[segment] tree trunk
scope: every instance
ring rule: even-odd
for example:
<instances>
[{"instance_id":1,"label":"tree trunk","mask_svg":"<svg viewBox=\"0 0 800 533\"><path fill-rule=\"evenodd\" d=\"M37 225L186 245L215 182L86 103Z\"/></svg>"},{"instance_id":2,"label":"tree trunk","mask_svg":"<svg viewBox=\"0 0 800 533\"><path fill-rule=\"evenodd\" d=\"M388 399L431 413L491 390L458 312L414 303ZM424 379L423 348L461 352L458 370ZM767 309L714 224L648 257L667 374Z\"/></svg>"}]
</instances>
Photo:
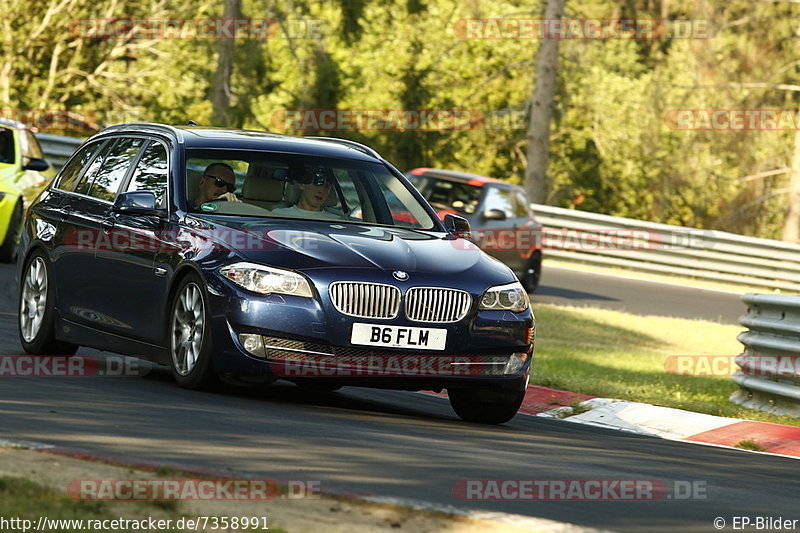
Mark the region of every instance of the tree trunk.
<instances>
[{"instance_id":1,"label":"tree trunk","mask_svg":"<svg viewBox=\"0 0 800 533\"><path fill-rule=\"evenodd\" d=\"M212 90L212 124L216 126L230 126L230 102L231 98L230 81L232 73L235 40L218 37L218 62ZM241 0L224 0L224 6L223 19L241 19Z\"/></svg>"},{"instance_id":2,"label":"tree trunk","mask_svg":"<svg viewBox=\"0 0 800 533\"><path fill-rule=\"evenodd\" d=\"M545 203L547 192L546 175L548 163L550 130L554 99L560 38L557 33L542 39L537 56L535 87L531 102L531 114L528 135L527 166L525 174L525 186L531 202L538 203ZM547 21L563 18L565 0L547 0L543 18Z\"/></svg>"},{"instance_id":3,"label":"tree trunk","mask_svg":"<svg viewBox=\"0 0 800 533\"><path fill-rule=\"evenodd\" d=\"M800 239L800 129L795 133L793 154L791 164L789 195L782 240L786 242L797 243Z\"/></svg>"}]
</instances>

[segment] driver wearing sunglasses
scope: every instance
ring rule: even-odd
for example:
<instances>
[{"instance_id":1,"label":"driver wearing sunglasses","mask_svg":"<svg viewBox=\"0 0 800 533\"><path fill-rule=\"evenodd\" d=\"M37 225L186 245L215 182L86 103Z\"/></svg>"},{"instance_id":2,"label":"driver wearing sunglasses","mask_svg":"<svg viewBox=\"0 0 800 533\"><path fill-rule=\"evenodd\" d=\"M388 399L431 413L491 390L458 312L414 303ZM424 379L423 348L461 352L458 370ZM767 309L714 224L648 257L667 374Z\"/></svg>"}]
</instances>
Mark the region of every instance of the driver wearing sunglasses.
<instances>
[{"instance_id":1,"label":"driver wearing sunglasses","mask_svg":"<svg viewBox=\"0 0 800 533\"><path fill-rule=\"evenodd\" d=\"M235 182L235 175L233 169L228 165L224 163L213 163L207 166L199 180L198 187L198 193L194 201L194 207L197 208L204 203L208 202L225 200L233 202L241 202L234 193L236 189Z\"/></svg>"}]
</instances>

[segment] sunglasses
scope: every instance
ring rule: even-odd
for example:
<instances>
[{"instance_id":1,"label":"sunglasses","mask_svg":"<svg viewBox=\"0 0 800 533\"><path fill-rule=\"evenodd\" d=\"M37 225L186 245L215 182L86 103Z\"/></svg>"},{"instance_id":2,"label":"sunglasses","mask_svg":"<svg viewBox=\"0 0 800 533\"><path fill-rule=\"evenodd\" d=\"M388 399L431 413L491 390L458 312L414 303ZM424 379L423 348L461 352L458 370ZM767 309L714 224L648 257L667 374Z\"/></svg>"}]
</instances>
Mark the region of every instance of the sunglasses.
<instances>
[{"instance_id":1,"label":"sunglasses","mask_svg":"<svg viewBox=\"0 0 800 533\"><path fill-rule=\"evenodd\" d=\"M229 193L233 193L236 189L235 185L224 180L218 177L205 174L202 175L206 177L212 179L217 187L225 187Z\"/></svg>"}]
</instances>

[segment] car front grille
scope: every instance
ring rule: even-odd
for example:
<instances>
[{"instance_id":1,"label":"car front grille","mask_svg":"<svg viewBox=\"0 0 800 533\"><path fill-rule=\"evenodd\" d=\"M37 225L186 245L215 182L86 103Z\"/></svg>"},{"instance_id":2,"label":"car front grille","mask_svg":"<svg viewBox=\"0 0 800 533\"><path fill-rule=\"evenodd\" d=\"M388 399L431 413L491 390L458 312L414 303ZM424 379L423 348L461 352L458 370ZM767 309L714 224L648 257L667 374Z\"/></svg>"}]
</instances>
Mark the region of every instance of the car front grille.
<instances>
[{"instance_id":1,"label":"car front grille","mask_svg":"<svg viewBox=\"0 0 800 533\"><path fill-rule=\"evenodd\" d=\"M413 321L431 323L449 323L456 322L465 317L471 306L471 297L469 293L460 290L441 288L434 288L416 287L408 290L405 299L405 312L408 319Z\"/></svg>"},{"instance_id":2,"label":"car front grille","mask_svg":"<svg viewBox=\"0 0 800 533\"><path fill-rule=\"evenodd\" d=\"M362 318L385 319L395 318L399 311L401 297L400 290L396 287L389 285L375 283L355 282L335 282L330 285L329 291L332 303L337 310L346 315Z\"/></svg>"},{"instance_id":3,"label":"car front grille","mask_svg":"<svg viewBox=\"0 0 800 533\"><path fill-rule=\"evenodd\" d=\"M329 292L332 303L337 310L346 315L360 318L383 319L391 319L398 316L401 300L400 290L396 287L384 284L360 282L335 282L330 285ZM454 289L427 287L413 287L408 290L405 297L405 314L410 321L429 323L452 323L463 319L469 311L472 301L470 294L464 291Z\"/></svg>"}]
</instances>

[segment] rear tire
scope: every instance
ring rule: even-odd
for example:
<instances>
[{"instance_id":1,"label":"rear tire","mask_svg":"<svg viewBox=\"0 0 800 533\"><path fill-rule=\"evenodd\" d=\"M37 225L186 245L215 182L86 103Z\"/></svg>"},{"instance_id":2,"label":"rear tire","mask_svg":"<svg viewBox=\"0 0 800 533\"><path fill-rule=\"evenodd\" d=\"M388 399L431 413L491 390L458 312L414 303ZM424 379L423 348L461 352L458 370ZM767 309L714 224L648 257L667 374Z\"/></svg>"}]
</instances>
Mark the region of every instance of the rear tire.
<instances>
[{"instance_id":1,"label":"rear tire","mask_svg":"<svg viewBox=\"0 0 800 533\"><path fill-rule=\"evenodd\" d=\"M0 262L7 263L13 262L16 258L19 241L21 235L23 216L23 204L19 201L15 207L9 222L9 226L4 241L0 247Z\"/></svg>"},{"instance_id":2,"label":"rear tire","mask_svg":"<svg viewBox=\"0 0 800 533\"><path fill-rule=\"evenodd\" d=\"M170 354L170 365L173 377L179 386L191 389L208 389L218 385L219 379L213 368L212 353L211 325L206 293L202 280L196 274L190 274L181 281L171 306L168 333L168 343Z\"/></svg>"},{"instance_id":3,"label":"rear tire","mask_svg":"<svg viewBox=\"0 0 800 533\"><path fill-rule=\"evenodd\" d=\"M464 421L491 424L502 424L512 419L519 410L525 395L525 387L521 390L511 390L480 387L472 388L452 388L447 391L451 406L458 416Z\"/></svg>"},{"instance_id":4,"label":"rear tire","mask_svg":"<svg viewBox=\"0 0 800 533\"><path fill-rule=\"evenodd\" d=\"M27 259L20 282L18 306L19 313L18 322L18 332L20 341L25 352L35 355L62 356L73 356L79 347L75 344L59 341L55 337L55 287L51 270L51 266L43 252L37 250Z\"/></svg>"}]
</instances>

